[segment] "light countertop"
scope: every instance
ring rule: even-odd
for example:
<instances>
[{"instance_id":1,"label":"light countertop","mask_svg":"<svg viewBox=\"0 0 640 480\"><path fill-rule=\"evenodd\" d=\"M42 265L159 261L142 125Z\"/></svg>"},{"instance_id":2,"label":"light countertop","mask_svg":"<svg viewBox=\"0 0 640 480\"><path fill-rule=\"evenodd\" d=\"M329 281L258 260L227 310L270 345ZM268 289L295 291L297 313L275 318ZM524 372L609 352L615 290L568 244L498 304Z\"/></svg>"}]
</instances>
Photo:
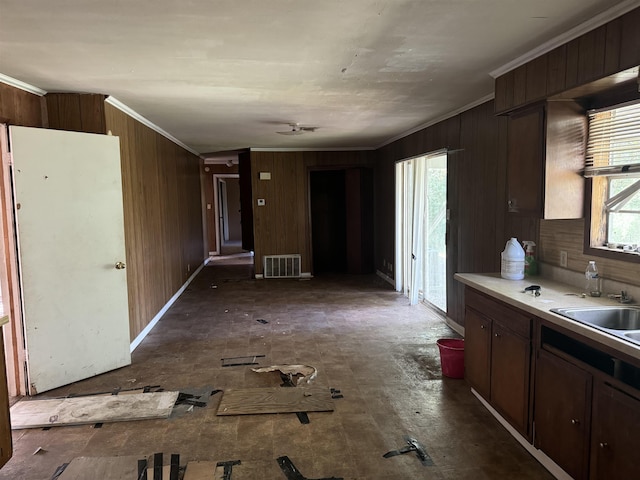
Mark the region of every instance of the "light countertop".
<instances>
[{"instance_id":1,"label":"light countertop","mask_svg":"<svg viewBox=\"0 0 640 480\"><path fill-rule=\"evenodd\" d=\"M590 297L581 298L582 290L573 286L557 282L540 277L527 277L523 280L508 280L501 278L499 273L487 274L465 273L458 273L453 277L460 282L517 308L544 319L551 323L565 328L635 358L640 359L640 345L635 344L604 332L554 313L549 309L556 308L596 306L620 306L620 303L604 296L598 298ZM541 286L541 295L537 297L530 293L524 293L524 288L533 284Z\"/></svg>"}]
</instances>

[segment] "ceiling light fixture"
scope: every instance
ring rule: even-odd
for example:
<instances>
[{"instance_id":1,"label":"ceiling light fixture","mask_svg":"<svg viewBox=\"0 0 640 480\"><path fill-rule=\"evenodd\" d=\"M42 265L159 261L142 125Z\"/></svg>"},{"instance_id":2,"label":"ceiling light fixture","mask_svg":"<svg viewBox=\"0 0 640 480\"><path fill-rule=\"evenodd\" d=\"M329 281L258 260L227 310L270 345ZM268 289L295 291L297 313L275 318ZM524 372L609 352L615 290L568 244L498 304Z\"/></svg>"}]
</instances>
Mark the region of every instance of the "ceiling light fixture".
<instances>
[{"instance_id":1,"label":"ceiling light fixture","mask_svg":"<svg viewBox=\"0 0 640 480\"><path fill-rule=\"evenodd\" d=\"M300 135L309 132L314 132L319 127L302 126L297 123L291 123L287 124L291 127L291 130L285 131L279 131L275 133L283 135Z\"/></svg>"}]
</instances>

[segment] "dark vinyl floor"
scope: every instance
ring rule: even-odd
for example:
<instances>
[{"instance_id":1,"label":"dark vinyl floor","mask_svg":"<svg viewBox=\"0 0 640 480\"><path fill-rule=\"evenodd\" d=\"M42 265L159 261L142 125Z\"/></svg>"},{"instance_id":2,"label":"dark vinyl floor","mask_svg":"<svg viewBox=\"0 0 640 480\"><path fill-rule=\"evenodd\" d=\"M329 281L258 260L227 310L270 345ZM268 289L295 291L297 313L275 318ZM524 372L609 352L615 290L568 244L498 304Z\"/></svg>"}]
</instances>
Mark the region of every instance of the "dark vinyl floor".
<instances>
[{"instance_id":1,"label":"dark vinyl floor","mask_svg":"<svg viewBox=\"0 0 640 480\"><path fill-rule=\"evenodd\" d=\"M286 480L275 459L286 454L308 479L339 477L346 479L548 479L553 478L504 430L471 393L466 381L442 378L436 339L456 336L437 315L423 305L414 306L376 276L327 276L306 281L288 280L251 280L248 265L210 262L135 351L132 365L41 395L54 396L159 385L167 390L198 391L217 389L277 386L282 382L277 373L257 374L245 366L221 367L221 358L261 355L260 364L301 363L318 368L316 384L339 389L345 398L336 399L334 413L309 413L310 424L302 424L295 414L228 416L215 416L221 393L212 397L206 407L194 407L191 412L180 411L168 419L104 424L101 428L79 426L13 431L14 456L0 472L0 479L49 480L59 466L81 456L151 455L156 452L180 453L182 466L192 460L213 461L242 460L233 470L231 480ZM383 459L383 453L405 446L404 434L419 440L433 460L434 466L423 466L413 453Z\"/></svg>"}]
</instances>

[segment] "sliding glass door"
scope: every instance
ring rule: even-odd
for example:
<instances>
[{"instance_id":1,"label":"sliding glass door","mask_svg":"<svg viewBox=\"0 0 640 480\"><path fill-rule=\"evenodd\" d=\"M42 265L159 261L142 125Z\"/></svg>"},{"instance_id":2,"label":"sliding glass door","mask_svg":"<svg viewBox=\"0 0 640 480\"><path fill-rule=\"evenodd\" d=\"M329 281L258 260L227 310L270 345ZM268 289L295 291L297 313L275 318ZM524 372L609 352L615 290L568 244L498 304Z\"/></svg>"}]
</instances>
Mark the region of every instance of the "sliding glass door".
<instances>
[{"instance_id":1,"label":"sliding glass door","mask_svg":"<svg viewBox=\"0 0 640 480\"><path fill-rule=\"evenodd\" d=\"M445 150L399 162L396 166L396 291L402 291L410 300L412 305L424 300L446 313L446 212L447 158Z\"/></svg>"}]
</instances>

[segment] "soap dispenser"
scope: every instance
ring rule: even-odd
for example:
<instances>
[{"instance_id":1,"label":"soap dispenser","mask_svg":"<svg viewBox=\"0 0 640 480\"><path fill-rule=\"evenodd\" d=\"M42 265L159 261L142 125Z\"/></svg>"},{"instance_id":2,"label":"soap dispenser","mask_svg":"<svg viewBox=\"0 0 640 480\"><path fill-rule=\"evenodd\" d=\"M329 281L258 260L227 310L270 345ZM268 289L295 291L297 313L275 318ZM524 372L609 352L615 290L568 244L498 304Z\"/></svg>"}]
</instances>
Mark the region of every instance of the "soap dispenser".
<instances>
[{"instance_id":1,"label":"soap dispenser","mask_svg":"<svg viewBox=\"0 0 640 480\"><path fill-rule=\"evenodd\" d=\"M536 243L532 241L522 241L525 253L525 261L524 270L525 276L532 276L538 274L538 266L537 261L535 257L535 249Z\"/></svg>"}]
</instances>

